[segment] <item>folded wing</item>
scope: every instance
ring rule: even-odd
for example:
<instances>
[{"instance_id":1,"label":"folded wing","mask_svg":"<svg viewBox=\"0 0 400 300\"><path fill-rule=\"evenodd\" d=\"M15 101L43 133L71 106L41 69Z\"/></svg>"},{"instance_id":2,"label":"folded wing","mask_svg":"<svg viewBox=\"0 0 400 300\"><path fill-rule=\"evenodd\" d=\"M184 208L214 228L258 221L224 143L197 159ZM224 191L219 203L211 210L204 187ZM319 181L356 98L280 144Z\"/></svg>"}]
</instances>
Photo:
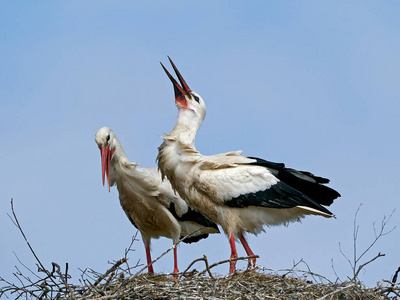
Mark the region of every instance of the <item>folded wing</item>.
<instances>
[{"instance_id":1,"label":"folded wing","mask_svg":"<svg viewBox=\"0 0 400 300\"><path fill-rule=\"evenodd\" d=\"M255 206L282 209L287 208L300 207L307 208L331 215L333 214L321 205L330 205L340 194L329 187L322 185L330 181L307 172L286 168L284 164L276 163L271 162L257 158L249 157L247 160L251 159L251 162L240 162L236 164L232 163L215 169L209 161L202 164L201 170L198 175L198 179L195 183L196 188L217 204L240 208L251 206Z\"/></svg>"}]
</instances>

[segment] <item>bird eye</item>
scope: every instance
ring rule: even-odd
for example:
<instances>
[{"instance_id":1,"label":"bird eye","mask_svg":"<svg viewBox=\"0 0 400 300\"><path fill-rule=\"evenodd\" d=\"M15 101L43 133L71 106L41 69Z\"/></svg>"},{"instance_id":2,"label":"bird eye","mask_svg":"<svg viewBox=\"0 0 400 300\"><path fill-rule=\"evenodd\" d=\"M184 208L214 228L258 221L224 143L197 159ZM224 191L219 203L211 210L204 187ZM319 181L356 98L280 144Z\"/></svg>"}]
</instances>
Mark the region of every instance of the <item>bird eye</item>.
<instances>
[{"instance_id":1,"label":"bird eye","mask_svg":"<svg viewBox=\"0 0 400 300\"><path fill-rule=\"evenodd\" d=\"M198 96L197 96L192 93L190 93L191 97L192 95L196 101L197 102L199 103L199 99L200 100Z\"/></svg>"},{"instance_id":2,"label":"bird eye","mask_svg":"<svg viewBox=\"0 0 400 300\"><path fill-rule=\"evenodd\" d=\"M108 143L110 139L110 135L109 133L106 139L107 144Z\"/></svg>"}]
</instances>

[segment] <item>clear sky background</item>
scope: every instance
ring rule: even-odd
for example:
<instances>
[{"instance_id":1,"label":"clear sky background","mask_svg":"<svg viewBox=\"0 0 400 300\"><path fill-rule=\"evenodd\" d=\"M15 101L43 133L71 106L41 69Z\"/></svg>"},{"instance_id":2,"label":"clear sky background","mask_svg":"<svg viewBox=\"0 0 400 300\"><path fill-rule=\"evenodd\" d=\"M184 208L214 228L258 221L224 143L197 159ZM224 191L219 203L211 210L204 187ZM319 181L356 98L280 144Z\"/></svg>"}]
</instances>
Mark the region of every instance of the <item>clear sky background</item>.
<instances>
[{"instance_id":1,"label":"clear sky background","mask_svg":"<svg viewBox=\"0 0 400 300\"><path fill-rule=\"evenodd\" d=\"M342 281L351 275L351 270L339 247L351 258L353 254L353 223L356 210L363 203L358 216L359 232L357 243L360 253L374 240L373 222L379 228L381 220L399 206L400 100L400 3L396 1L298 1L294 2L262 1L0 1L0 163L0 275L11 280L15 265L20 266L13 251L25 265L35 270L35 261L18 230L9 219L10 199L14 198L16 213L33 248L46 267L51 268L51 262L69 263L69 271L78 281L81 269L89 267L103 273L109 266L106 261L122 258L135 230L121 209L115 187L109 192L101 183L100 153L94 141L96 130L107 125L115 131L131 161L146 167L154 166L161 135L172 130L177 117L172 85L159 64L160 60L171 70L166 55L171 56L191 88L202 96L207 106L207 116L197 136L196 146L204 155L236 150L330 178L332 186L343 195L329 208L338 219L309 216L301 223L267 229L262 235L248 237L250 246L260 257L257 263L267 268L284 269L303 258L313 271L334 280L333 264ZM382 279L390 279L400 264L399 251L400 227L373 246L363 262L381 252L387 255L371 264L359 275L370 286ZM179 267L183 271L191 261L206 254L211 263L229 258L230 250L226 235L215 235L196 244L180 246L178 250ZM171 246L171 240L161 238L152 242L154 259ZM171 252L154 266L156 272L172 272L173 261ZM137 241L130 257L132 263L139 259L145 263L143 241ZM400 226L398 210L387 227ZM220 274L228 274L228 264L216 270ZM238 268L245 268L247 262L238 262ZM238 245L239 255L246 254Z\"/></svg>"}]
</instances>

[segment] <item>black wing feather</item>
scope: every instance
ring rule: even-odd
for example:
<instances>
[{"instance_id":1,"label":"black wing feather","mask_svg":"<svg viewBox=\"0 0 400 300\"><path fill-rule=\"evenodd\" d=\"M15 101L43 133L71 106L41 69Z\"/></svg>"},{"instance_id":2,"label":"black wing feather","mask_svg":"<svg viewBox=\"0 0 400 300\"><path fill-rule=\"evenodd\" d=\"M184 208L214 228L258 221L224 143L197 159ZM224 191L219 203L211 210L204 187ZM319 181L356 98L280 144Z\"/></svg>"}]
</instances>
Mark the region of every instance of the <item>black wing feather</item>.
<instances>
[{"instance_id":1,"label":"black wing feather","mask_svg":"<svg viewBox=\"0 0 400 300\"><path fill-rule=\"evenodd\" d=\"M253 157L248 157L257 161L249 164L266 167L270 172L280 180L277 184L273 185L267 190L241 195L225 202L225 206L236 207L259 206L273 208L290 208L298 206L305 206L319 210L328 214L333 214L321 205L329 205L333 203L333 200L340 196L338 192L322 184L330 183L328 179L316 176L309 172L286 168L283 163L276 163Z\"/></svg>"},{"instance_id":2,"label":"black wing feather","mask_svg":"<svg viewBox=\"0 0 400 300\"><path fill-rule=\"evenodd\" d=\"M188 221L192 221L197 223L205 227L211 227L217 229L219 233L219 231L218 226L213 222L200 213L194 210L189 207L188 212L182 215L183 216L178 216L175 209L175 205L172 201L170 204L169 210L174 217L179 221L183 222ZM208 234L202 234L204 235L191 236L182 241L185 243L192 243L208 237Z\"/></svg>"},{"instance_id":3,"label":"black wing feather","mask_svg":"<svg viewBox=\"0 0 400 300\"><path fill-rule=\"evenodd\" d=\"M298 206L305 206L319 210L328 214L332 214L331 212L312 199L308 197L300 192L292 188L284 182L279 182L270 188L266 190L253 193L244 194L225 202L225 205L232 207L238 207L257 206L282 209L283 208L292 208Z\"/></svg>"},{"instance_id":4,"label":"black wing feather","mask_svg":"<svg viewBox=\"0 0 400 300\"><path fill-rule=\"evenodd\" d=\"M309 172L305 171L298 171L290 168L286 168L284 164L273 163L259 158L249 157L258 161L250 164L256 165L263 166L269 169L278 179L311 198L320 204L328 206L331 205L336 198L340 197L340 194L335 190L322 184L329 184L329 179L321 177L316 176Z\"/></svg>"}]
</instances>

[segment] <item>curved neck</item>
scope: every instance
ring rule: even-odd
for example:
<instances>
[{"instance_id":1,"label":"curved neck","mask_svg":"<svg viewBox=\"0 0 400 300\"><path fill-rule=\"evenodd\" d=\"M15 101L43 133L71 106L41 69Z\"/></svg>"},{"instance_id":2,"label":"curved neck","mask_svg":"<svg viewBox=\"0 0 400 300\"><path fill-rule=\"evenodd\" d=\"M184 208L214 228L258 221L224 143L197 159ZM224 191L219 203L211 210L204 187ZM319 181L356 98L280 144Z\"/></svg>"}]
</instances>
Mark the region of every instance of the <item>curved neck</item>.
<instances>
[{"instance_id":1,"label":"curved neck","mask_svg":"<svg viewBox=\"0 0 400 300\"><path fill-rule=\"evenodd\" d=\"M115 162L117 162L129 164L130 162L120 142L117 137L114 136L115 148L114 146L115 151L114 155L113 155L111 163Z\"/></svg>"},{"instance_id":2,"label":"curved neck","mask_svg":"<svg viewBox=\"0 0 400 300\"><path fill-rule=\"evenodd\" d=\"M172 131L168 135L172 136L178 139L182 143L186 145L190 146L194 148L195 138L196 134L200 127L202 123L202 119L199 120L199 117L195 116L193 111L189 110L179 110L177 122Z\"/></svg>"}]
</instances>

